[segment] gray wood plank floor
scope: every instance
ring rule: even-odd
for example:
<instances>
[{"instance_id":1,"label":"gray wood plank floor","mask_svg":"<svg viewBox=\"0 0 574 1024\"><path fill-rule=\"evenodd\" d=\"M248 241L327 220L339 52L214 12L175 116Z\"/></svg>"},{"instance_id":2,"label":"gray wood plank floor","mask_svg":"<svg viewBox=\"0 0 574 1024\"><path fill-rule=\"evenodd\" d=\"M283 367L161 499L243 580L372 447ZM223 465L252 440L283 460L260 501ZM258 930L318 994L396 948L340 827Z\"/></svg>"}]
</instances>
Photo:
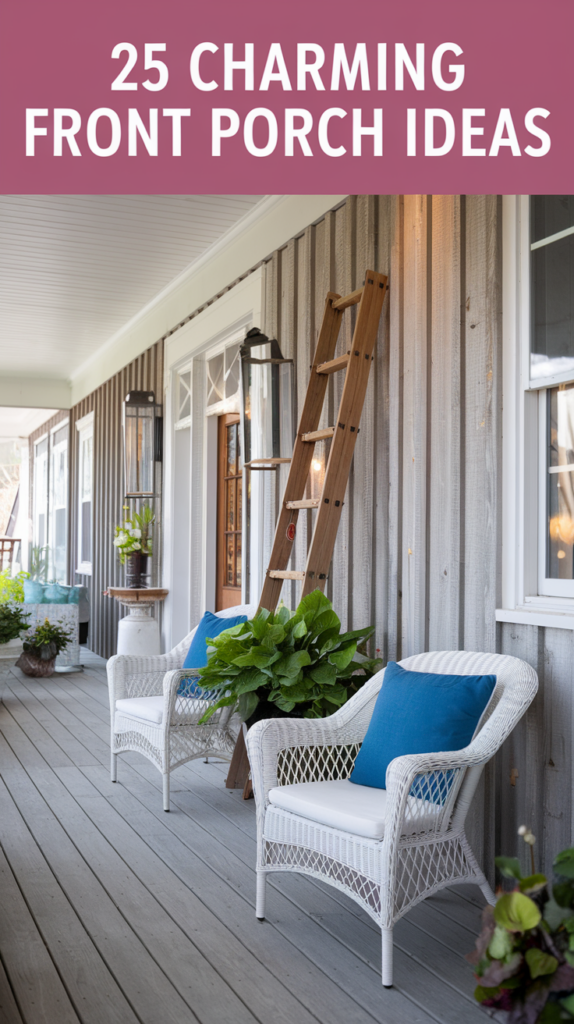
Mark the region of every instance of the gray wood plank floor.
<instances>
[{"instance_id":1,"label":"gray wood plank floor","mask_svg":"<svg viewBox=\"0 0 574 1024\"><path fill-rule=\"evenodd\" d=\"M442 892L413 910L396 928L395 988L383 991L380 980L380 936L373 922L342 893L299 875L275 875L270 884L267 922L259 924L254 917L255 804L224 788L226 764L193 762L172 773L172 813L162 811L160 773L142 757L131 754L120 757L118 785L109 782L108 701L104 662L87 654L85 672L31 681L15 668L4 688L0 715L0 1021L10 1024L335 1024L478 1024L486 1017L472 1000L473 976L462 956L472 948L480 917L481 893L468 886Z\"/></svg>"}]
</instances>

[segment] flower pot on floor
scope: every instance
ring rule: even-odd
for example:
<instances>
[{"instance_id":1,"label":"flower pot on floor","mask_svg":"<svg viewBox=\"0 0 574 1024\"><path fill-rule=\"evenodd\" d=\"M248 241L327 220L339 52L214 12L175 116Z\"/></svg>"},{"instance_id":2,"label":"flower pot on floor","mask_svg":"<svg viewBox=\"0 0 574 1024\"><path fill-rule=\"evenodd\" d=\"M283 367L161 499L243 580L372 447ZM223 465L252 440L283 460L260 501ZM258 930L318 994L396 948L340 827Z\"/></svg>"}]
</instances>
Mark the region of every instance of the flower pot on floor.
<instances>
[{"instance_id":1,"label":"flower pot on floor","mask_svg":"<svg viewBox=\"0 0 574 1024\"><path fill-rule=\"evenodd\" d=\"M23 650L16 664L26 675L34 677L47 677L54 674L56 657L58 652L58 648L56 643L50 642L32 650Z\"/></svg>"}]
</instances>

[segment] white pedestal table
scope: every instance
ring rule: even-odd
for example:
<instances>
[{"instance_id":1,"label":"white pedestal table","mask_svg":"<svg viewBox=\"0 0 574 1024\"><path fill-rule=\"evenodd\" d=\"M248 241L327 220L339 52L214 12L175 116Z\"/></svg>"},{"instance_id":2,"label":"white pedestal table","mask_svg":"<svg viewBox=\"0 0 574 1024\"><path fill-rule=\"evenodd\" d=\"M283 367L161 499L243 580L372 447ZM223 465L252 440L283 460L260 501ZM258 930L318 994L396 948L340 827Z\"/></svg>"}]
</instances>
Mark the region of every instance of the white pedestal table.
<instances>
[{"instance_id":1,"label":"white pedestal table","mask_svg":"<svg viewBox=\"0 0 574 1024\"><path fill-rule=\"evenodd\" d=\"M128 614L119 620L118 631L117 653L142 656L160 654L160 637L158 620L152 616L152 610L155 604L164 600L170 591L162 588L119 588L109 587L108 592L109 596L115 598L119 603L128 608Z\"/></svg>"}]
</instances>

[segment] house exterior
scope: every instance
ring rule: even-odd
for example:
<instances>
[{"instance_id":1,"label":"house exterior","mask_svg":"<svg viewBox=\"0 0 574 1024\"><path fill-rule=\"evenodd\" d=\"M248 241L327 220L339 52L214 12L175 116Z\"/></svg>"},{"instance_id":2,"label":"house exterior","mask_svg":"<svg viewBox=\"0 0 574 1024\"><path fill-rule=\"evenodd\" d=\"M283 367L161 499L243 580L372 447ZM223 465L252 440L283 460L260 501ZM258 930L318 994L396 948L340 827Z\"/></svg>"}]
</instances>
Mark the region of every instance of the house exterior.
<instances>
[{"instance_id":1,"label":"house exterior","mask_svg":"<svg viewBox=\"0 0 574 1024\"><path fill-rule=\"evenodd\" d=\"M528 823L538 838L541 862L548 869L556 852L572 842L574 588L570 510L570 381L574 379L574 315L572 306L574 198L568 197L362 195L342 197L273 197L252 222L142 316L123 343L107 351L76 384L69 411L68 580L91 587L90 647L105 658L114 652L119 607L102 593L124 579L111 540L123 508L122 404L129 390L153 391L163 414L163 462L156 463L157 517L154 581L170 590L161 614L164 648L174 647L207 608L258 599L287 470L251 473L239 467L235 447L241 440L242 403L237 353L246 331L254 326L279 342L284 357L293 360L295 404L300 411L327 292L349 293L362 284L366 268L389 274L389 286L327 591L342 622L350 628L375 623L374 647L386 662L426 650L455 649L496 651L526 659L540 675L540 694L494 763L489 764L474 804L469 838L482 863L492 865L495 852L515 853L517 826ZM303 568L314 512L300 512L290 568ZM329 425L343 382L334 374L321 426ZM266 455L264 403L251 420L252 435ZM356 311L344 315L338 351L348 349ZM282 600L295 607L299 583L285 583ZM319 480L328 452L324 441L314 455ZM65 414L37 434L50 434Z\"/></svg>"}]
</instances>

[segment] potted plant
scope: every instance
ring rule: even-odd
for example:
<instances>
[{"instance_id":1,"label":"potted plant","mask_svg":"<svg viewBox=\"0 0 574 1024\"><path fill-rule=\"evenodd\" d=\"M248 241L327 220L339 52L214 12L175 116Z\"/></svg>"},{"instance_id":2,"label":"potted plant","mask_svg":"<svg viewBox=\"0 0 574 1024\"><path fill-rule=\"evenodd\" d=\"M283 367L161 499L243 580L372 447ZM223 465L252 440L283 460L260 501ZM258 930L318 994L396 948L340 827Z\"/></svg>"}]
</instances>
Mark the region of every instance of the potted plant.
<instances>
[{"instance_id":1,"label":"potted plant","mask_svg":"<svg viewBox=\"0 0 574 1024\"><path fill-rule=\"evenodd\" d=\"M486 1008L507 1011L507 1024L559 1024L566 1021L574 1021L574 848L560 852L554 862L554 870L558 878L549 895L546 876L535 872L533 849L535 838L527 827L521 826L519 833L530 847L531 873L524 877L518 858L498 857L495 861L502 874L514 882L513 891L498 891L496 905L486 907L483 913L483 929L476 942L476 949L466 957L475 967L478 985L475 991L475 999Z\"/></svg>"},{"instance_id":2,"label":"potted plant","mask_svg":"<svg viewBox=\"0 0 574 1024\"><path fill-rule=\"evenodd\" d=\"M358 644L366 642L372 634L374 626L341 634L341 623L322 591L316 590L301 601L295 613L282 606L275 614L262 610L251 620L228 629L209 642L214 649L205 668L199 670L202 687L219 698L203 715L201 722L205 722L220 707L236 705L242 719L249 725L262 718L296 715L302 717L323 717L331 714L346 702L382 665L381 659L371 659L357 653Z\"/></svg>"},{"instance_id":3,"label":"potted plant","mask_svg":"<svg viewBox=\"0 0 574 1024\"><path fill-rule=\"evenodd\" d=\"M152 554L152 527L155 521L155 515L152 509L147 505L142 505L140 512L134 512L131 517L126 517L121 524L115 527L115 537L113 543L118 550L119 558L122 565L126 565L126 586L131 589L145 588L147 584L147 565L148 559ZM129 506L124 506L124 510L129 510Z\"/></svg>"},{"instance_id":4,"label":"potted plant","mask_svg":"<svg viewBox=\"0 0 574 1024\"><path fill-rule=\"evenodd\" d=\"M66 648L72 637L72 630L66 629L60 624L53 624L46 618L43 624L38 624L35 629L27 634L23 643L23 651L16 664L26 675L34 677L42 677L51 676L54 672L56 656Z\"/></svg>"},{"instance_id":5,"label":"potted plant","mask_svg":"<svg viewBox=\"0 0 574 1024\"><path fill-rule=\"evenodd\" d=\"M7 603L0 603L0 674L2 675L15 665L24 648L20 635L28 626L28 615L19 608Z\"/></svg>"}]
</instances>

